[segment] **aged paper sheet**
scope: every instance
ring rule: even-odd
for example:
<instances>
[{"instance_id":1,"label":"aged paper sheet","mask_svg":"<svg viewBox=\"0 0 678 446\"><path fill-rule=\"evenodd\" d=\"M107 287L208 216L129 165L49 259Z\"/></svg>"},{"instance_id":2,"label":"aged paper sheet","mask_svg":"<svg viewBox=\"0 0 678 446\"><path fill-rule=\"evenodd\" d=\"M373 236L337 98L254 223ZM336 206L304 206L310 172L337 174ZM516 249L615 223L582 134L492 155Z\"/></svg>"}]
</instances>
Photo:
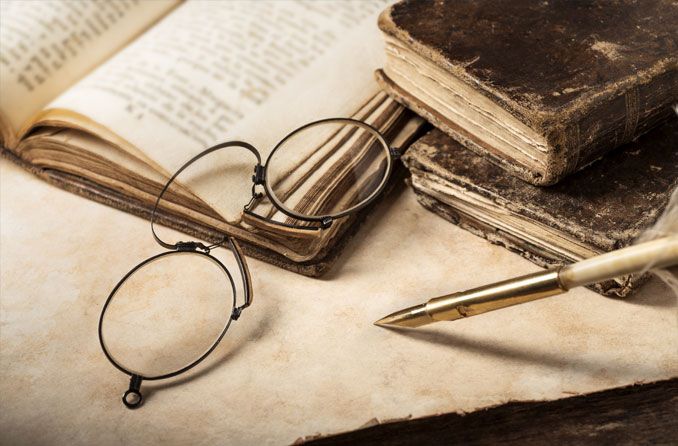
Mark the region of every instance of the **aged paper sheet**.
<instances>
[{"instance_id":1,"label":"aged paper sheet","mask_svg":"<svg viewBox=\"0 0 678 446\"><path fill-rule=\"evenodd\" d=\"M396 332L374 327L371 322L392 311L433 296L537 270L535 266L513 254L457 228L419 207L409 189L402 187L381 203L330 275L322 280L310 279L249 259L255 295L254 303L231 328L223 343L201 366L177 380L143 384L147 403L137 411L125 410L119 399L129 380L108 363L98 345L97 324L101 306L112 287L133 265L161 250L152 240L147 222L54 188L4 161L0 165L1 216L0 263L0 383L2 443L17 445L48 444L287 444L307 435L336 433L359 428L372 419L385 420L473 410L514 400L545 400L678 375L678 362L675 299L661 283L653 280L631 299L616 300L582 289L548 299L452 323L442 323L416 331ZM229 259L228 252L217 252L219 258Z\"/></svg>"},{"instance_id":2,"label":"aged paper sheet","mask_svg":"<svg viewBox=\"0 0 678 446\"><path fill-rule=\"evenodd\" d=\"M146 1L123 0L116 2L61 2L52 1L30 2L2 2L0 9L0 90L3 96L3 110L14 134L36 112L63 91L143 31L175 6L179 0Z\"/></svg>"}]
</instances>

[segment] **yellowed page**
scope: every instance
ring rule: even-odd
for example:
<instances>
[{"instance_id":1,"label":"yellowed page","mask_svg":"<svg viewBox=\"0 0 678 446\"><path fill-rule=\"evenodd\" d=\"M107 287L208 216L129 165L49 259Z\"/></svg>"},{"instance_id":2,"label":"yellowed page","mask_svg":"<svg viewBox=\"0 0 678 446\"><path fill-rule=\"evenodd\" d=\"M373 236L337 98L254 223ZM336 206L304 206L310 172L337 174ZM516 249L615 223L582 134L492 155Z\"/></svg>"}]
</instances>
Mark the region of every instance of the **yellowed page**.
<instances>
[{"instance_id":1,"label":"yellowed page","mask_svg":"<svg viewBox=\"0 0 678 446\"><path fill-rule=\"evenodd\" d=\"M231 326L218 348L200 365L177 378L142 383L145 405L132 412L122 406L121 397L130 380L105 359L97 338L97 323L104 300L117 281L135 264L162 251L150 238L149 222L87 201L30 178L29 174L9 163L0 163L0 281L2 333L0 340L0 430L3 444L17 445L243 445L288 445L301 437L342 432L393 419L416 418L450 412L468 412L516 400L552 400L613 387L678 377L678 331L676 327L676 298L656 280L649 283L628 299L607 298L581 287L564 294L454 322L442 322L415 330L399 331L376 328L372 322L388 313L441 295L540 270L529 261L445 221L419 206L410 187L390 196L367 221L345 261L337 265L329 281L295 275L265 263L247 259L253 279L254 301ZM181 271L165 270L168 276L191 280L202 266L200 261ZM220 249L211 252L238 274L229 251ZM195 282L195 294L211 289L211 283ZM167 349L169 355L181 344L172 344ZM186 239L175 233L170 239Z\"/></svg>"},{"instance_id":2,"label":"yellowed page","mask_svg":"<svg viewBox=\"0 0 678 446\"><path fill-rule=\"evenodd\" d=\"M63 109L81 114L106 127L138 149L162 171L173 172L192 155L212 144L235 137L254 143L265 156L273 142L295 126L309 120L332 116L349 116L379 90L371 74L383 61L383 49L375 19L388 1L346 2L213 2L189 1L179 7L149 31L50 104L49 109ZM195 182L188 185L231 222L235 220L249 198L254 158L249 153L230 150L209 163L211 175L200 174Z\"/></svg>"},{"instance_id":3,"label":"yellowed page","mask_svg":"<svg viewBox=\"0 0 678 446\"><path fill-rule=\"evenodd\" d=\"M14 145L16 135L28 119L42 107L143 31L178 4L178 0L158 0L152 1L130 0L120 0L113 2L91 0L83 1L31 1L10 0L0 2L0 112L2 116L2 136L7 145Z\"/></svg>"}]
</instances>

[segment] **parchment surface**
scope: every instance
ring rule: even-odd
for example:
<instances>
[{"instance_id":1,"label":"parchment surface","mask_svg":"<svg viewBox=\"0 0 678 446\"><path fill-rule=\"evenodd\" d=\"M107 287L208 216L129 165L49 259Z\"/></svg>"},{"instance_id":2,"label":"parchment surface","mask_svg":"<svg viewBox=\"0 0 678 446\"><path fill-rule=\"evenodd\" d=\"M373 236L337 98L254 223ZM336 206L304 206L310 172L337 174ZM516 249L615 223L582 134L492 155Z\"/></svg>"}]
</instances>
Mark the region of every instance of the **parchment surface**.
<instances>
[{"instance_id":1,"label":"parchment surface","mask_svg":"<svg viewBox=\"0 0 678 446\"><path fill-rule=\"evenodd\" d=\"M545 400L678 375L678 336L675 299L661 283L653 280L629 300L614 300L581 288L564 295L452 323L441 323L417 331L396 332L374 327L371 322L392 311L430 297L537 270L531 263L460 229L418 206L411 191L401 186L377 208L332 273L322 280L305 278L250 259L255 299L210 358L194 370L173 380L143 384L147 403L137 411L125 410L119 399L129 380L107 362L98 345L97 324L101 306L113 286L133 265L162 250L153 242L147 222L51 187L4 161L0 165L1 210L0 277L0 431L2 444L285 444L307 435L336 433L356 429L375 418L385 420L478 409L512 400ZM231 254L222 250L215 255L227 259Z\"/></svg>"}]
</instances>

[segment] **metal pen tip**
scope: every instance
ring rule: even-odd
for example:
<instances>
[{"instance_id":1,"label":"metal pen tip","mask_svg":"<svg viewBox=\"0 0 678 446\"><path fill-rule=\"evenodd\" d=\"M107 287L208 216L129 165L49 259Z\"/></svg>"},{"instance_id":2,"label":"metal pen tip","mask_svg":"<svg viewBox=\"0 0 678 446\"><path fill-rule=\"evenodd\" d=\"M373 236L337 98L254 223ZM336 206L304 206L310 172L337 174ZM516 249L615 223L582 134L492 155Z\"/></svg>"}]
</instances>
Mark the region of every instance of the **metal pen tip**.
<instances>
[{"instance_id":1,"label":"metal pen tip","mask_svg":"<svg viewBox=\"0 0 678 446\"><path fill-rule=\"evenodd\" d=\"M383 327L408 327L412 328L422 326L434 322L434 321L426 311L426 304L421 304L391 314L373 323L376 325Z\"/></svg>"}]
</instances>

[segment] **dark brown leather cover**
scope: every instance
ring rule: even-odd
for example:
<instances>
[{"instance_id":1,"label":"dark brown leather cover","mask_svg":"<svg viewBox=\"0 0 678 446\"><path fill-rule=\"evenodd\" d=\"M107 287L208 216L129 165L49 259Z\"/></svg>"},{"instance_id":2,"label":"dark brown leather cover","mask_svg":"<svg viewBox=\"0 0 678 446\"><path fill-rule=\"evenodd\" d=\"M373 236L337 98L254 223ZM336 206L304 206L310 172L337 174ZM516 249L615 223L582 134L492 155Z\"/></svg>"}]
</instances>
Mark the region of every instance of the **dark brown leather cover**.
<instances>
[{"instance_id":1,"label":"dark brown leather cover","mask_svg":"<svg viewBox=\"0 0 678 446\"><path fill-rule=\"evenodd\" d=\"M491 199L493 203L529 219L559 230L603 252L627 246L645 229L653 224L666 206L672 192L678 185L678 119L674 119L635 141L615 150L599 161L550 187L539 187L527 184L467 149L439 130L432 130L411 147L404 157L405 164L415 177L426 173ZM518 235L489 226L430 196L423 194L415 188L420 202L426 207L453 222L496 243L503 245L542 266L566 263L566 259L552 252L540 249ZM595 289L608 294L626 295L634 285L631 281L626 288L608 284Z\"/></svg>"},{"instance_id":2,"label":"dark brown leather cover","mask_svg":"<svg viewBox=\"0 0 678 446\"><path fill-rule=\"evenodd\" d=\"M678 10L673 0L597 0L583 1L555 0L546 1L516 0L499 2L491 0L403 0L382 13L379 24L383 32L396 38L491 99L527 125L546 137L553 152L552 161L543 172L528 172L524 167L505 161L500 165L532 184L552 184L596 159L606 152L645 133L672 114L670 105L678 101ZM423 104L416 104L416 98L402 99L408 93L392 95L421 113ZM465 139L464 145L484 155L492 150ZM441 125L453 138L464 139L456 129ZM440 120L423 113L437 126Z\"/></svg>"}]
</instances>

